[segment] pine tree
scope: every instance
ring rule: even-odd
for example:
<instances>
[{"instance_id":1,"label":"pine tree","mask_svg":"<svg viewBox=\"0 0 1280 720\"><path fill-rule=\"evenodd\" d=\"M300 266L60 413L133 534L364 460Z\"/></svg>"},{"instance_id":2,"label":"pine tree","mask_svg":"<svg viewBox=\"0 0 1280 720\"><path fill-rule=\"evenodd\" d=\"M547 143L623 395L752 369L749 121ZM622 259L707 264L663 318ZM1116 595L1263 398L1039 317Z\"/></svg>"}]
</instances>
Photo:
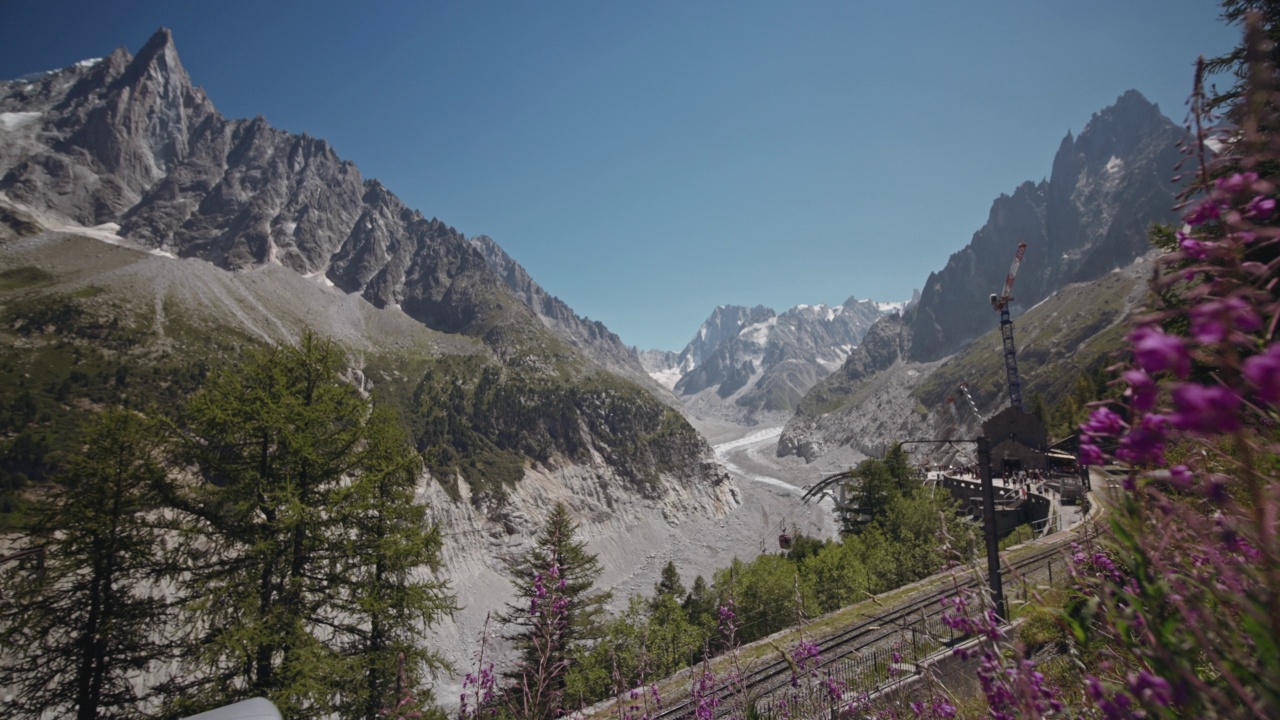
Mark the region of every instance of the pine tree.
<instances>
[{"instance_id":1,"label":"pine tree","mask_svg":"<svg viewBox=\"0 0 1280 720\"><path fill-rule=\"evenodd\" d=\"M1222 7L1221 18L1230 25L1243 26L1246 17L1252 14L1260 20L1260 30L1269 42L1266 54L1271 68L1280 68L1280 0L1219 0ZM1206 68L1211 75L1224 74L1231 76L1229 89L1219 92L1215 86L1209 98L1210 109L1230 108L1239 104L1249 80L1246 47L1243 41L1225 55L1206 60ZM1237 108L1234 112L1243 112Z\"/></svg>"},{"instance_id":2,"label":"pine tree","mask_svg":"<svg viewBox=\"0 0 1280 720\"><path fill-rule=\"evenodd\" d=\"M419 706L431 700L430 690L420 684L425 671L443 668L443 662L425 643L425 630L455 608L446 583L434 576L441 566L442 539L438 526L426 518L426 507L413 501L422 458L410 450L404 432L387 412L376 410L370 420L359 474L338 500L338 511L346 529L349 594L344 603L342 631L351 639L344 650L352 671L340 706L342 717L378 718L384 708L395 707L402 698L411 695ZM413 708L400 707L401 714Z\"/></svg>"},{"instance_id":3,"label":"pine tree","mask_svg":"<svg viewBox=\"0 0 1280 720\"><path fill-rule=\"evenodd\" d=\"M682 603L682 607L691 624L701 629L704 635L709 635L716 630L716 599L711 587L702 576L697 575L689 592Z\"/></svg>"},{"instance_id":4,"label":"pine tree","mask_svg":"<svg viewBox=\"0 0 1280 720\"><path fill-rule=\"evenodd\" d=\"M888 449L884 456L883 461L890 475L894 480L898 490L903 492L908 491L918 484L911 466L909 456L901 443L893 443Z\"/></svg>"},{"instance_id":5,"label":"pine tree","mask_svg":"<svg viewBox=\"0 0 1280 720\"><path fill-rule=\"evenodd\" d=\"M921 485L911 467L906 453L901 444L893 444L882 459L866 459L855 470L851 486L852 510L846 515L842 534L858 534L868 525L884 514L892 501L901 496L912 492Z\"/></svg>"},{"instance_id":6,"label":"pine tree","mask_svg":"<svg viewBox=\"0 0 1280 720\"><path fill-rule=\"evenodd\" d=\"M257 353L241 367L214 375L186 407L174 459L196 471L197 481L171 488L166 499L184 514L190 571L179 578L183 608L194 633L184 667L185 684L175 683L169 690L182 698L173 708L184 713L259 695L272 700L288 718L323 717L348 704L366 706L386 694L385 656L416 632L403 626L415 617L431 620L446 608L442 587L412 582L410 566L421 561L428 567L438 564L438 536L420 536L406 529L415 509L392 510L391 505L404 500L409 476L417 467L372 418L370 403L339 377L341 358L334 344L307 333L299 345ZM366 658L379 658L359 684L352 668ZM379 618L378 632L355 633L353 626ZM361 562L382 563L371 572Z\"/></svg>"},{"instance_id":7,"label":"pine tree","mask_svg":"<svg viewBox=\"0 0 1280 720\"><path fill-rule=\"evenodd\" d=\"M859 464L855 471L851 487L850 497L852 506L845 515L842 533L848 535L857 535L881 514L898 491L898 484L884 461L876 459L868 459Z\"/></svg>"},{"instance_id":8,"label":"pine tree","mask_svg":"<svg viewBox=\"0 0 1280 720\"><path fill-rule=\"evenodd\" d=\"M611 593L594 591L594 584L602 571L597 556L588 552L584 543L576 538L578 527L572 520L566 506L556 502L531 548L526 554L508 564L507 575L516 588L516 601L509 604L499 618L509 628L508 639L513 641L519 654L517 666L507 673L509 692L529 698L531 688L545 688L538 701L524 706L523 714L536 718L555 717L559 712L558 697L565 687L564 676L575 648L598 637L599 617Z\"/></svg>"},{"instance_id":9,"label":"pine tree","mask_svg":"<svg viewBox=\"0 0 1280 720\"><path fill-rule=\"evenodd\" d=\"M69 460L66 471L38 510L38 520L22 544L25 549L43 548L43 570L20 566L7 569L0 584L0 683L15 695L5 708L16 715L92 718L135 717L141 713L139 702L145 699L132 682L152 661L164 658L163 640L153 631L166 625L167 607L162 597L150 591L160 554L160 537L153 526L151 489L164 473L157 459L153 430L144 418L122 409L107 409L89 422L84 449Z\"/></svg>"},{"instance_id":10,"label":"pine tree","mask_svg":"<svg viewBox=\"0 0 1280 720\"><path fill-rule=\"evenodd\" d=\"M672 561L668 561L662 571L660 580L654 587L655 600L665 596L671 596L682 600L686 592L677 569Z\"/></svg>"}]
</instances>

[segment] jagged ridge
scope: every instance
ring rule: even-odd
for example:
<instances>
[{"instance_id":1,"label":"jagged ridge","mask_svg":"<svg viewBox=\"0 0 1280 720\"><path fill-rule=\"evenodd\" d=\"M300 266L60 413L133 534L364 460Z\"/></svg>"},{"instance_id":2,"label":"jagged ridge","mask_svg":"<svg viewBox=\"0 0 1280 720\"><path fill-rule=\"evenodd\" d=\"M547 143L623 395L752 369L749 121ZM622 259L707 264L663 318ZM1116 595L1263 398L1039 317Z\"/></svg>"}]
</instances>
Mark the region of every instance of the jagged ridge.
<instances>
[{"instance_id":1,"label":"jagged ridge","mask_svg":"<svg viewBox=\"0 0 1280 720\"><path fill-rule=\"evenodd\" d=\"M1029 308L1069 283L1089 280L1126 265L1147 251L1147 228L1153 222L1173 222L1176 187L1172 179L1180 154L1176 145L1185 133L1139 93L1130 89L1115 104L1095 114L1076 139L1069 132L1059 146L1048 181L1022 183L1011 195L1002 195L993 203L988 220L965 248L952 255L944 269L930 274L915 310L907 314L912 336L912 359L933 361L953 352L994 326L998 318L989 310L988 295L1000 291L1018 242L1026 241L1029 247L1015 286L1016 311Z\"/></svg>"}]
</instances>

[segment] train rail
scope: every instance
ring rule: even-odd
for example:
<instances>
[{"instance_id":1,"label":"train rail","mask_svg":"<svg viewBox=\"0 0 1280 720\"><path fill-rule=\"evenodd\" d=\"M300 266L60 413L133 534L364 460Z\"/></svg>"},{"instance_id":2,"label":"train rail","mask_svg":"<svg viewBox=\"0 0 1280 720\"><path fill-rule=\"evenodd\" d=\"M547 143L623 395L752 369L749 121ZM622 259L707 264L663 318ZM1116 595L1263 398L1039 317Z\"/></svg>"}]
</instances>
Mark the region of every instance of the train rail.
<instances>
[{"instance_id":1,"label":"train rail","mask_svg":"<svg viewBox=\"0 0 1280 720\"><path fill-rule=\"evenodd\" d=\"M818 640L820 662L819 669L832 666L867 649L883 645L913 628L927 628L930 619L939 620L943 609L942 599L955 596L962 590L975 588L985 583L985 574L970 571L945 587L918 595L891 609ZM760 698L790 685L792 678L792 666L787 659L779 658L729 683L717 686L708 697L714 697L719 708L728 711L727 701L736 692L752 698ZM1013 579L1033 573L1056 560L1061 561L1065 547L1079 538L1076 532L1066 532L1042 549L1001 565L1002 578ZM690 696L665 708L652 717L664 720L694 717L698 703L706 700ZM952 637L949 642L961 639Z\"/></svg>"}]
</instances>

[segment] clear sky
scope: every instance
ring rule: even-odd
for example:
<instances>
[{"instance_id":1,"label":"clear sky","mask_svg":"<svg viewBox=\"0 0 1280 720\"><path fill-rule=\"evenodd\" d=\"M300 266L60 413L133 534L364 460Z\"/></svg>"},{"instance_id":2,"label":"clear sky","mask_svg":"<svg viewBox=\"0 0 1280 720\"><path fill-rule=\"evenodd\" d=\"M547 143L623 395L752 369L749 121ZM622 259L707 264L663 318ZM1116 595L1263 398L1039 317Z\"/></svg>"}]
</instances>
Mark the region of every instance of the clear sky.
<instances>
[{"instance_id":1,"label":"clear sky","mask_svg":"<svg viewBox=\"0 0 1280 720\"><path fill-rule=\"evenodd\" d=\"M785 0L609 0L593 2L363 2L0 0L0 77L9 78L103 55L122 45L135 52L160 25L170 27L185 68L226 117L264 116L275 127L325 138L368 177L378 178L410 205L469 234L490 234L548 290L641 348L681 349L717 304L839 304L851 295L885 301L906 299L985 223L992 199L1026 181L1043 179L1062 138L1132 87L1181 124L1196 56L1220 54L1235 44L1239 30L1222 25L1212 0L984 0L796 2Z\"/></svg>"}]
</instances>

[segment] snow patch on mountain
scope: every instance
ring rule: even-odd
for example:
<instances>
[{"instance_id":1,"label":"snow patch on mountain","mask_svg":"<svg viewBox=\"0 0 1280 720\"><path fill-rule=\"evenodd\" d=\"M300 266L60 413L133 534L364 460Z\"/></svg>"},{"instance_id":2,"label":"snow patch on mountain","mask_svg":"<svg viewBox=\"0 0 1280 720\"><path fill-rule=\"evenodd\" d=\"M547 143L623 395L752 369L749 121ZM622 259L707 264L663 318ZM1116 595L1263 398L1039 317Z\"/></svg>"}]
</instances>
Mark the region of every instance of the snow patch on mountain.
<instances>
[{"instance_id":1,"label":"snow patch on mountain","mask_svg":"<svg viewBox=\"0 0 1280 720\"><path fill-rule=\"evenodd\" d=\"M73 68L84 70L92 68L102 62L103 58L91 58L79 61L68 67L34 72L23 75L13 80L15 82L25 83L29 84L38 82L50 76L68 69Z\"/></svg>"},{"instance_id":2,"label":"snow patch on mountain","mask_svg":"<svg viewBox=\"0 0 1280 720\"><path fill-rule=\"evenodd\" d=\"M8 112L0 113L0 128L7 132L11 132L36 123L42 116L41 112L35 111L33 112Z\"/></svg>"},{"instance_id":3,"label":"snow patch on mountain","mask_svg":"<svg viewBox=\"0 0 1280 720\"><path fill-rule=\"evenodd\" d=\"M883 314L901 313L909 303L909 301L899 301L897 302L875 302L876 308Z\"/></svg>"},{"instance_id":4,"label":"snow patch on mountain","mask_svg":"<svg viewBox=\"0 0 1280 720\"><path fill-rule=\"evenodd\" d=\"M775 316L765 321L753 324L742 329L739 333L739 337L745 341L759 346L763 346L767 343L773 328L777 326L778 318L779 317Z\"/></svg>"},{"instance_id":5,"label":"snow patch on mountain","mask_svg":"<svg viewBox=\"0 0 1280 720\"><path fill-rule=\"evenodd\" d=\"M673 390L676 384L684 373L680 367L675 367L664 370L649 372L649 376L664 387Z\"/></svg>"}]
</instances>

